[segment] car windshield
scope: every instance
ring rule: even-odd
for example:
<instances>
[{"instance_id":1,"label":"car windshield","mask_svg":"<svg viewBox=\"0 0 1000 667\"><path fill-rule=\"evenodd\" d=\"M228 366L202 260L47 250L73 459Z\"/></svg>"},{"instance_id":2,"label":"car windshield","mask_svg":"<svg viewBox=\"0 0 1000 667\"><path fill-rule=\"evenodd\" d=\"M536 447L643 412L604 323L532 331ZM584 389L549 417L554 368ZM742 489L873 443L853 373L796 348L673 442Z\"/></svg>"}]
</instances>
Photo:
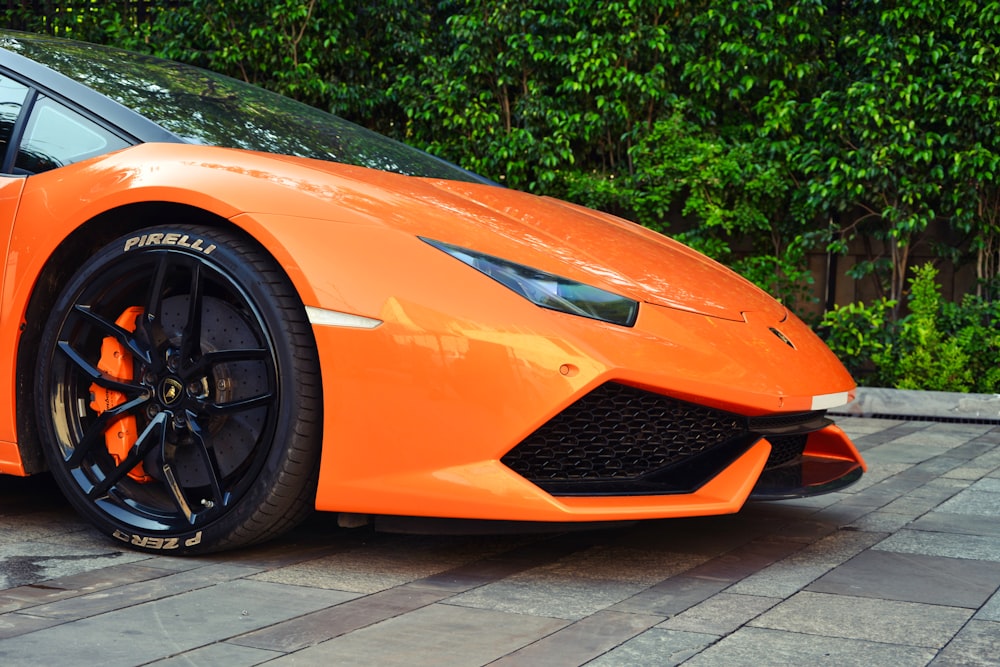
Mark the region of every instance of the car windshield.
<instances>
[{"instance_id":1,"label":"car windshield","mask_svg":"<svg viewBox=\"0 0 1000 667\"><path fill-rule=\"evenodd\" d=\"M131 109L188 142L321 159L410 175L480 182L487 180L439 158L376 133L326 112L247 83L192 66L106 47L35 35L20 35L12 39L8 33L2 45L89 87Z\"/></svg>"}]
</instances>

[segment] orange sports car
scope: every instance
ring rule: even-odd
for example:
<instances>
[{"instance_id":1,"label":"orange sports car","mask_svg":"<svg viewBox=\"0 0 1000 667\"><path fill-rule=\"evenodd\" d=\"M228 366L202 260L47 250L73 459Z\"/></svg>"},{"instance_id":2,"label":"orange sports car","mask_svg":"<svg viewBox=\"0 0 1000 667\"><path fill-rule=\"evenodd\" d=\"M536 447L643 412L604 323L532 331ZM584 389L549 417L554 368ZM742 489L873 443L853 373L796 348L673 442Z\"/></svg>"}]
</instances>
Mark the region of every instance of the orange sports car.
<instances>
[{"instance_id":1,"label":"orange sports car","mask_svg":"<svg viewBox=\"0 0 1000 667\"><path fill-rule=\"evenodd\" d=\"M269 538L291 527L313 508L342 513L351 523L376 516L436 517L525 522L601 522L736 512L748 498L790 498L837 490L860 478L865 465L851 441L825 417L825 410L849 401L855 383L822 342L780 304L730 271L664 236L601 212L504 188L443 161L272 93L205 71L118 50L0 30L0 235L4 240L0 333L0 472L22 476L49 470L75 508L108 536L142 550L183 554L231 548Z\"/></svg>"}]
</instances>

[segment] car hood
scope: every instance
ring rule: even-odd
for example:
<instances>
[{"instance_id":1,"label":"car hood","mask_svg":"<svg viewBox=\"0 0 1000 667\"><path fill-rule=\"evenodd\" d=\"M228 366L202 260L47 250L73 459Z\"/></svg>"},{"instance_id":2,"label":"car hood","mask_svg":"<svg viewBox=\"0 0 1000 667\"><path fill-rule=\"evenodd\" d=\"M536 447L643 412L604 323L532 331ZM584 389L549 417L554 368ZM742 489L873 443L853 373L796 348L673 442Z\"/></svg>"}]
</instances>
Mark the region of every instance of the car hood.
<instances>
[{"instance_id":1,"label":"car hood","mask_svg":"<svg viewBox=\"0 0 1000 667\"><path fill-rule=\"evenodd\" d=\"M763 313L769 322L784 320L787 311L766 293L727 268L662 235L619 218L551 198L541 197L497 186L408 176L324 161L212 147L174 144L146 144L104 157L91 167L117 182L121 173L127 173L130 190L148 185L156 191L144 196L168 199L156 185L168 176L174 185L202 193L208 179L215 184L211 192L224 193L224 215L271 213L327 219L334 223L384 226L418 237L464 247L626 296L638 301L729 320L745 321L744 313Z\"/></svg>"},{"instance_id":2,"label":"car hood","mask_svg":"<svg viewBox=\"0 0 1000 667\"><path fill-rule=\"evenodd\" d=\"M764 313L774 322L786 318L785 308L756 286L720 264L667 237L620 218L551 198L541 197L497 186L409 177L311 160L283 158L331 174L339 182L338 191L345 186L344 178L358 181L351 190L352 204L369 212L368 218L415 235L455 245L522 264L627 296L641 302L742 322L746 312Z\"/></svg>"},{"instance_id":3,"label":"car hood","mask_svg":"<svg viewBox=\"0 0 1000 667\"><path fill-rule=\"evenodd\" d=\"M564 266L573 268L575 276L586 275L585 281L626 293L640 301L726 319L742 320L745 312L765 312L779 320L785 317L785 309L761 289L727 268L680 243L644 227L617 217L556 199L531 195L502 188L438 181L436 187L463 200L472 211L489 211L492 220L500 225L501 236L509 242L559 260Z\"/></svg>"}]
</instances>

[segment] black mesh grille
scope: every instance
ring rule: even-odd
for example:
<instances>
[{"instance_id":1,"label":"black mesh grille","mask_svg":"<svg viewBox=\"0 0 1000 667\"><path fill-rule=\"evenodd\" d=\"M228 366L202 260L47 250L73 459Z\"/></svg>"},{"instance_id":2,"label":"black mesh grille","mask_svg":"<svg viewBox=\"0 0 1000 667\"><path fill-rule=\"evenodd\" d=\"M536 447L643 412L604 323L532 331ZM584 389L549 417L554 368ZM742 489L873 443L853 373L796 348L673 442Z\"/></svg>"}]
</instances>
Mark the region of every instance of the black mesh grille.
<instances>
[{"instance_id":1,"label":"black mesh grille","mask_svg":"<svg viewBox=\"0 0 1000 667\"><path fill-rule=\"evenodd\" d=\"M750 418L685 402L618 383L607 383L573 403L507 453L501 460L506 466L555 495L646 494L685 493L694 491L742 454L767 431L783 434L814 430L823 419L823 413L806 413ZM776 435L782 446L775 446L767 467L780 465L801 453L804 437Z\"/></svg>"},{"instance_id":2,"label":"black mesh grille","mask_svg":"<svg viewBox=\"0 0 1000 667\"><path fill-rule=\"evenodd\" d=\"M772 446L772 451L764 468L771 469L796 460L802 455L808 436L804 434L800 435L784 436L768 436L768 440Z\"/></svg>"}]
</instances>

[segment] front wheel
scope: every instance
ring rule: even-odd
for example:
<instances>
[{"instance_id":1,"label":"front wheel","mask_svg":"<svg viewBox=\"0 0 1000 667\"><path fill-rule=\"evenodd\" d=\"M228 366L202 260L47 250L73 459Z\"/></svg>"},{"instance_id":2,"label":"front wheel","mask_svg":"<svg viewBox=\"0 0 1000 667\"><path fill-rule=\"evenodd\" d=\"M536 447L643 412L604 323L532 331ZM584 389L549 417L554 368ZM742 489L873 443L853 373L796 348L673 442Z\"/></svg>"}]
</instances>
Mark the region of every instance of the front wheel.
<instances>
[{"instance_id":1,"label":"front wheel","mask_svg":"<svg viewBox=\"0 0 1000 667\"><path fill-rule=\"evenodd\" d=\"M77 272L62 291L44 329L40 347L36 403L43 448L55 478L74 507L107 534L138 549L157 553L192 554L237 547L273 537L297 524L313 506L320 444L321 389L316 348L302 305L284 273L264 250L231 231L181 225L141 230L108 244Z\"/></svg>"}]
</instances>

